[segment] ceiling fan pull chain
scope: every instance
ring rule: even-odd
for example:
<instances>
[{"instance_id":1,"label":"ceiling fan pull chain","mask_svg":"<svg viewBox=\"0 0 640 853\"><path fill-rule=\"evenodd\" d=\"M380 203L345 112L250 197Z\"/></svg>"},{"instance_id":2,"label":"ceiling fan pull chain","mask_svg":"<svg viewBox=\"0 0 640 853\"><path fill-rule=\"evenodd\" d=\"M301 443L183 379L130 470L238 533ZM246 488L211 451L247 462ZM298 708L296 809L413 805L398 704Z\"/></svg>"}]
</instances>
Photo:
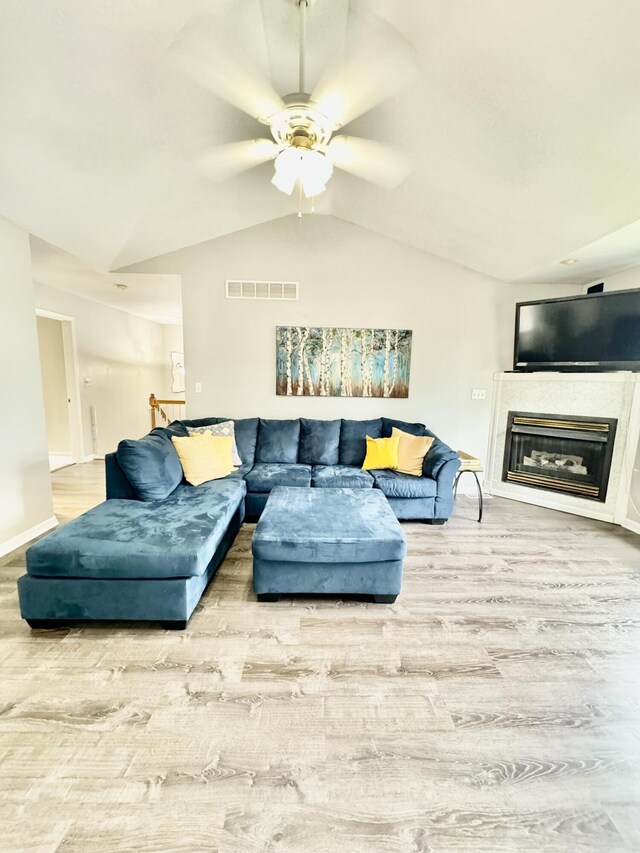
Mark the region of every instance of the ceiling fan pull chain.
<instances>
[{"instance_id":1,"label":"ceiling fan pull chain","mask_svg":"<svg viewBox=\"0 0 640 853\"><path fill-rule=\"evenodd\" d=\"M300 40L299 63L299 93L305 93L306 62L306 16L308 5L308 0L299 0L300 14Z\"/></svg>"}]
</instances>

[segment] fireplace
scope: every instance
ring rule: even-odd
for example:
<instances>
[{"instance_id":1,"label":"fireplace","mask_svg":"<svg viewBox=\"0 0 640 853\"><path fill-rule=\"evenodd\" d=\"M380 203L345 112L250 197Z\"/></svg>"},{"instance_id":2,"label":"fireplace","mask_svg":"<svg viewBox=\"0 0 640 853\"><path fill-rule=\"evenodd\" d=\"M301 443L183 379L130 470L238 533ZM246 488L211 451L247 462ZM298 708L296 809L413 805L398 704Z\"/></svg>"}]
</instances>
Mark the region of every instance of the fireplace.
<instances>
[{"instance_id":1,"label":"fireplace","mask_svg":"<svg viewBox=\"0 0 640 853\"><path fill-rule=\"evenodd\" d=\"M604 503L606 497L617 419L563 416L509 411L506 437L502 480L536 488L575 495Z\"/></svg>"}]
</instances>

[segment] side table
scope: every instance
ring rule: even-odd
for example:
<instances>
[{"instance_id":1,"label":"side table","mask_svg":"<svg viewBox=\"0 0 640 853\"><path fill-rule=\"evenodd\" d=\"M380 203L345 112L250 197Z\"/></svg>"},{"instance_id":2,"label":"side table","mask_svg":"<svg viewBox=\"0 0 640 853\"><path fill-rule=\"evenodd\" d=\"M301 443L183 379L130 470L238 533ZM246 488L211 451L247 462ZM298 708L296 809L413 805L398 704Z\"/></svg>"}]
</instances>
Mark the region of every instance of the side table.
<instances>
[{"instance_id":1,"label":"side table","mask_svg":"<svg viewBox=\"0 0 640 853\"><path fill-rule=\"evenodd\" d=\"M456 475L453 488L454 494L454 500L457 496L459 480L462 474L467 472L472 473L475 479L478 493L479 509L478 523L482 522L483 512L483 495L481 485L479 480L477 474L483 472L482 464L480 460L463 451L457 451L459 457L461 461L461 465Z\"/></svg>"}]
</instances>

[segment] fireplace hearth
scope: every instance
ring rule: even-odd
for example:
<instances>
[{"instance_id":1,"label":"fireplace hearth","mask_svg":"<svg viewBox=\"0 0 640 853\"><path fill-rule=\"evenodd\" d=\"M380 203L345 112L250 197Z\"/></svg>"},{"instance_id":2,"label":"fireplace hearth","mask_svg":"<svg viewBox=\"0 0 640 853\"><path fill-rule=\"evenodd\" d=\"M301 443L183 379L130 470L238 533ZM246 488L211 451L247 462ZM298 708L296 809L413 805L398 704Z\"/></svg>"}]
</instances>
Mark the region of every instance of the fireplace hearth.
<instances>
[{"instance_id":1,"label":"fireplace hearth","mask_svg":"<svg viewBox=\"0 0 640 853\"><path fill-rule=\"evenodd\" d=\"M502 480L526 486L575 495L604 503L606 498L617 420L591 417L580 417L509 411L508 417Z\"/></svg>"}]
</instances>

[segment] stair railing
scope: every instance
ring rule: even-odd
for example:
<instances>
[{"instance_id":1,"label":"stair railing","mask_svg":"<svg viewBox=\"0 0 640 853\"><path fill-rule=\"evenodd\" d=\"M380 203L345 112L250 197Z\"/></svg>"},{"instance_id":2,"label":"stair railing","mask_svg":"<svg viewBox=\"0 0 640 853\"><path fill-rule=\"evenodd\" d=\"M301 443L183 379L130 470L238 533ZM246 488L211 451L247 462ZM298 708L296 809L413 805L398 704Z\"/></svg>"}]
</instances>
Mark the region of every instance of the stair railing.
<instances>
[{"instance_id":1,"label":"stair railing","mask_svg":"<svg viewBox=\"0 0 640 853\"><path fill-rule=\"evenodd\" d=\"M151 427L161 426L176 420L183 418L185 413L184 408L187 401L176 399L160 399L156 398L155 394L151 393L149 397L149 401L151 421Z\"/></svg>"}]
</instances>

